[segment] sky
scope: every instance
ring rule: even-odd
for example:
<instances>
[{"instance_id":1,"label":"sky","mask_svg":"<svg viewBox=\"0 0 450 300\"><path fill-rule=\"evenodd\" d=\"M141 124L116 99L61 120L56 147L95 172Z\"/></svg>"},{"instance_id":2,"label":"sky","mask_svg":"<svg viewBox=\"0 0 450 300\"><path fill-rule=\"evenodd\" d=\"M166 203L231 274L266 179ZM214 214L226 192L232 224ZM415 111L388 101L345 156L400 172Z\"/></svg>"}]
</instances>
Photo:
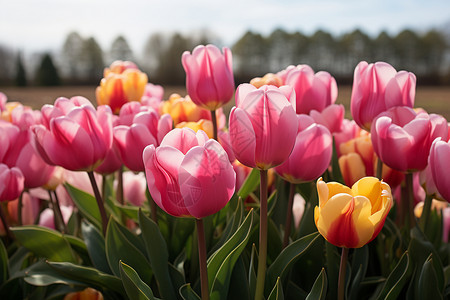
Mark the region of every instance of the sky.
<instances>
[{"instance_id":1,"label":"sky","mask_svg":"<svg viewBox=\"0 0 450 300\"><path fill-rule=\"evenodd\" d=\"M206 29L221 38L223 45L231 47L247 30L268 34L276 28L281 28L290 32L297 31L310 35L320 28L337 35L359 28L371 35L375 35L384 29L392 35L406 28L411 28L419 31L434 28L441 28L446 24L450 26L450 0L343 0L339 1L325 0L306 1L302 0L223 0L219 1L211 0L38 0L0 0L0 44L7 45L13 49L27 52L36 51L57 50L61 48L68 33L76 31L84 37L94 37L106 51L117 36L123 35L136 53L142 52L146 41L151 34L157 32L179 32L188 34L200 30Z\"/></svg>"}]
</instances>

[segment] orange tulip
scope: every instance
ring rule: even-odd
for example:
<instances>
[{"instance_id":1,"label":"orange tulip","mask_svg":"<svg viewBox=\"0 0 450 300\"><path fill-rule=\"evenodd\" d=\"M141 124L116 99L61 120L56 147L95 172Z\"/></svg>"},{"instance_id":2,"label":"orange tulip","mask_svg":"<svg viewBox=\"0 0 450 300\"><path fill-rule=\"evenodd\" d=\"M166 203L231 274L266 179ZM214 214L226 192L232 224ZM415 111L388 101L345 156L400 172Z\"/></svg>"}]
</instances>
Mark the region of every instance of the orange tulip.
<instances>
[{"instance_id":1,"label":"orange tulip","mask_svg":"<svg viewBox=\"0 0 450 300\"><path fill-rule=\"evenodd\" d=\"M263 78L259 77L253 78L250 82L250 84L254 85L257 88L259 88L264 85L273 85L279 87L283 85L283 82L281 78L275 74L271 73L267 73L267 74L262 77Z\"/></svg>"},{"instance_id":2,"label":"orange tulip","mask_svg":"<svg viewBox=\"0 0 450 300\"><path fill-rule=\"evenodd\" d=\"M64 300L102 300L104 299L102 294L98 291L92 288L87 288L84 290L79 292L75 292L67 294L64 298Z\"/></svg>"},{"instance_id":3,"label":"orange tulip","mask_svg":"<svg viewBox=\"0 0 450 300\"><path fill-rule=\"evenodd\" d=\"M196 133L199 130L203 130L208 136L209 138L213 138L213 126L212 121L203 119L200 120L196 122L182 122L177 124L175 128L181 128L185 127L193 129Z\"/></svg>"},{"instance_id":4,"label":"orange tulip","mask_svg":"<svg viewBox=\"0 0 450 300\"><path fill-rule=\"evenodd\" d=\"M315 206L315 223L319 232L327 241L336 246L350 248L360 248L374 239L381 230L383 226L388 213L393 203L391 190L388 184L373 177L364 177L353 185L351 189L348 187L336 182L325 183L320 177L317 182L317 187L319 198L319 206Z\"/></svg>"}]
</instances>

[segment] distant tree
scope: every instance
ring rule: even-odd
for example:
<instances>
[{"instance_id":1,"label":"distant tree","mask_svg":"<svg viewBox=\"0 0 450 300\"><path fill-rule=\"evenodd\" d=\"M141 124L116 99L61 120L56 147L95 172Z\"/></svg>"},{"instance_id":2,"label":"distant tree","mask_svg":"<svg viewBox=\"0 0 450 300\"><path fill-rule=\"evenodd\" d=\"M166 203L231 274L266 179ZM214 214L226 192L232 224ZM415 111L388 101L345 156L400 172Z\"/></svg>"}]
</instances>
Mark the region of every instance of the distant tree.
<instances>
[{"instance_id":1,"label":"distant tree","mask_svg":"<svg viewBox=\"0 0 450 300\"><path fill-rule=\"evenodd\" d=\"M83 51L85 40L76 32L72 32L68 34L68 35L63 45L61 56L61 66L62 76L70 83L76 83L82 81L86 75L86 69L83 63Z\"/></svg>"},{"instance_id":2,"label":"distant tree","mask_svg":"<svg viewBox=\"0 0 450 300\"><path fill-rule=\"evenodd\" d=\"M400 62L397 54L395 48L394 42L392 38L386 31L382 31L373 41L373 55L374 61L383 61L391 64L392 65L396 65Z\"/></svg>"},{"instance_id":3,"label":"distant tree","mask_svg":"<svg viewBox=\"0 0 450 300\"><path fill-rule=\"evenodd\" d=\"M112 62L116 60L127 60L132 61L134 60L133 53L128 43L124 37L122 36L118 36L113 42L111 46L109 59L111 63Z\"/></svg>"},{"instance_id":4,"label":"distant tree","mask_svg":"<svg viewBox=\"0 0 450 300\"><path fill-rule=\"evenodd\" d=\"M333 36L329 33L322 30L317 30L310 38L310 44L308 56L311 66L316 72L320 70L324 70L334 73L336 70L336 42Z\"/></svg>"},{"instance_id":5,"label":"distant tree","mask_svg":"<svg viewBox=\"0 0 450 300\"><path fill-rule=\"evenodd\" d=\"M21 53L19 52L16 59L16 73L15 82L17 86L23 87L27 85L26 73L25 68L22 61Z\"/></svg>"},{"instance_id":6,"label":"distant tree","mask_svg":"<svg viewBox=\"0 0 450 300\"><path fill-rule=\"evenodd\" d=\"M37 70L35 78L38 85L45 86L52 86L59 85L60 83L60 78L58 74L58 72L53 62L51 55L49 53L45 53L41 61L40 65Z\"/></svg>"},{"instance_id":7,"label":"distant tree","mask_svg":"<svg viewBox=\"0 0 450 300\"><path fill-rule=\"evenodd\" d=\"M262 76L268 72L269 72L267 46L265 38L259 34L248 31L232 46L233 56L233 61L235 68L235 74L236 82L246 82L255 77Z\"/></svg>"},{"instance_id":8,"label":"distant tree","mask_svg":"<svg viewBox=\"0 0 450 300\"><path fill-rule=\"evenodd\" d=\"M143 69L148 75L151 79L154 75L157 79L158 75L157 73L160 64L166 52L168 42L169 42L167 37L160 33L153 33L148 39L144 47L142 66Z\"/></svg>"},{"instance_id":9,"label":"distant tree","mask_svg":"<svg viewBox=\"0 0 450 300\"><path fill-rule=\"evenodd\" d=\"M104 63L102 50L99 45L93 37L91 37L84 41L83 48L83 56L82 54L83 62L86 67L86 79L88 83L93 84L98 84L101 79L103 75Z\"/></svg>"},{"instance_id":10,"label":"distant tree","mask_svg":"<svg viewBox=\"0 0 450 300\"><path fill-rule=\"evenodd\" d=\"M352 74L354 69L360 61L369 61L369 62L373 60L373 48L372 41L368 35L360 30L356 28L353 32L345 34L339 39L339 60L335 63L339 63L339 66L336 66L339 74Z\"/></svg>"},{"instance_id":11,"label":"distant tree","mask_svg":"<svg viewBox=\"0 0 450 300\"><path fill-rule=\"evenodd\" d=\"M307 54L308 56L308 50L310 46L310 38L307 36L299 32L295 32L292 36L293 47L293 56L292 61L288 64L297 65L303 63L307 63L308 59Z\"/></svg>"},{"instance_id":12,"label":"distant tree","mask_svg":"<svg viewBox=\"0 0 450 300\"><path fill-rule=\"evenodd\" d=\"M418 51L420 51L419 56L424 60L427 67L425 72L428 77L434 77L434 80L438 80L438 77L446 72L446 67L444 63L445 59L445 53L448 48L445 37L442 33L435 30L430 30L421 38L423 47Z\"/></svg>"},{"instance_id":13,"label":"distant tree","mask_svg":"<svg viewBox=\"0 0 450 300\"><path fill-rule=\"evenodd\" d=\"M0 84L5 85L10 84L13 82L14 74L14 67L15 69L14 62L15 64L14 52L7 47L0 44Z\"/></svg>"},{"instance_id":14,"label":"distant tree","mask_svg":"<svg viewBox=\"0 0 450 300\"><path fill-rule=\"evenodd\" d=\"M421 47L421 41L417 33L411 30L407 29L400 32L394 39L394 45L396 52L398 56L398 65L394 66L398 69L401 69L413 72L417 75L421 75L425 72L426 68L423 61L420 60L419 50Z\"/></svg>"},{"instance_id":15,"label":"distant tree","mask_svg":"<svg viewBox=\"0 0 450 300\"><path fill-rule=\"evenodd\" d=\"M292 35L282 29L276 29L267 37L267 47L269 58L268 62L269 66L270 72L276 72L283 69L289 65L294 63L295 42Z\"/></svg>"}]
</instances>

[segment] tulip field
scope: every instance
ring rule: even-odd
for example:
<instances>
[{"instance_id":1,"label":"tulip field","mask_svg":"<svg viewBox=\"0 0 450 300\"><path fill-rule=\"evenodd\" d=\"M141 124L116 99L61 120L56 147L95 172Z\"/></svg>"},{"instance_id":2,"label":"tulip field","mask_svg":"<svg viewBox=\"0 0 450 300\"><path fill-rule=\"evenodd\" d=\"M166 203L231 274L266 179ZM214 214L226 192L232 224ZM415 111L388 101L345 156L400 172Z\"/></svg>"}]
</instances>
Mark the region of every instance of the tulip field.
<instances>
[{"instance_id":1,"label":"tulip field","mask_svg":"<svg viewBox=\"0 0 450 300\"><path fill-rule=\"evenodd\" d=\"M388 63L362 61L355 66L352 86L340 86L327 70L314 70L307 64L293 65L239 84L234 81L232 53L227 47L220 49L213 45L200 45L179 57L187 76L185 87L164 87L151 82L151 74L143 73L133 61L116 61L104 69L103 77L97 87L3 88L0 96L0 299L167 299L172 300L281 299L448 299L450 295L450 175L450 87L420 87L420 78L407 70L397 70Z\"/></svg>"}]
</instances>

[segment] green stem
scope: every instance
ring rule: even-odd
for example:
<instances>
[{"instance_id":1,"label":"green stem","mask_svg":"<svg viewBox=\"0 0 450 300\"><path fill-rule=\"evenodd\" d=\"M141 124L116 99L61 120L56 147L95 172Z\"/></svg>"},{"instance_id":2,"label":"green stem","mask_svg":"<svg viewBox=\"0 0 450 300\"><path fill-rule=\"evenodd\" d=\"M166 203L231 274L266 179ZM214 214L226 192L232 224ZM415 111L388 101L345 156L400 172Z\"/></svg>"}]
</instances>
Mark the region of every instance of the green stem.
<instances>
[{"instance_id":1,"label":"green stem","mask_svg":"<svg viewBox=\"0 0 450 300\"><path fill-rule=\"evenodd\" d=\"M338 281L338 300L344 300L345 292L345 281L347 262L348 258L349 248L343 247L342 249L340 265Z\"/></svg>"},{"instance_id":2,"label":"green stem","mask_svg":"<svg viewBox=\"0 0 450 300\"><path fill-rule=\"evenodd\" d=\"M414 209L414 202L413 181L413 173L409 172L405 174L405 182L407 194L407 200L406 198L408 208L407 213L408 213L407 220L408 224L407 228L411 228L414 227L415 222Z\"/></svg>"},{"instance_id":3,"label":"green stem","mask_svg":"<svg viewBox=\"0 0 450 300\"><path fill-rule=\"evenodd\" d=\"M48 190L48 193L52 207L54 215L54 221L55 229L65 232L67 231L65 229L63 217L59 206L59 200L57 203L56 201L53 197L53 195L52 191ZM55 195L56 198L56 192L54 195Z\"/></svg>"},{"instance_id":4,"label":"green stem","mask_svg":"<svg viewBox=\"0 0 450 300\"><path fill-rule=\"evenodd\" d=\"M208 284L207 263L207 259L206 248L205 235L203 223L203 219L196 219L198 239L199 262L200 272L201 290L202 300L209 300L209 288Z\"/></svg>"},{"instance_id":5,"label":"green stem","mask_svg":"<svg viewBox=\"0 0 450 300\"><path fill-rule=\"evenodd\" d=\"M19 197L18 202L17 212L18 216L18 222L19 226L22 226L22 216L23 200L23 195L24 191L23 190Z\"/></svg>"},{"instance_id":6,"label":"green stem","mask_svg":"<svg viewBox=\"0 0 450 300\"><path fill-rule=\"evenodd\" d=\"M64 221L64 220L60 207L61 207L60 204L59 199L57 195L56 190L53 191L54 198L56 205L57 210L59 214L61 222L64 232L66 232L67 234L68 230L66 224Z\"/></svg>"},{"instance_id":7,"label":"green stem","mask_svg":"<svg viewBox=\"0 0 450 300\"><path fill-rule=\"evenodd\" d=\"M382 180L382 175L383 163L380 158L377 158L376 176L379 180Z\"/></svg>"},{"instance_id":8,"label":"green stem","mask_svg":"<svg viewBox=\"0 0 450 300\"><path fill-rule=\"evenodd\" d=\"M3 208L3 203L0 202L0 217L3 224L3 226L5 230L7 239L9 240L13 240L13 236L11 231L10 231L8 222L5 214Z\"/></svg>"},{"instance_id":9,"label":"green stem","mask_svg":"<svg viewBox=\"0 0 450 300\"><path fill-rule=\"evenodd\" d=\"M424 233L425 232L426 232L428 222L430 213L431 211L432 200L433 198L432 196L427 194L425 199L420 220L420 226Z\"/></svg>"},{"instance_id":10,"label":"green stem","mask_svg":"<svg viewBox=\"0 0 450 300\"><path fill-rule=\"evenodd\" d=\"M150 193L147 185L146 193L146 197L148 201L150 209L151 219L157 224L158 224L157 207L157 206Z\"/></svg>"},{"instance_id":11,"label":"green stem","mask_svg":"<svg viewBox=\"0 0 450 300\"><path fill-rule=\"evenodd\" d=\"M93 171L87 171L92 186L98 207L100 212L102 224L103 235L106 236L106 233L108 221L102 197L101 196L95 179Z\"/></svg>"},{"instance_id":12,"label":"green stem","mask_svg":"<svg viewBox=\"0 0 450 300\"><path fill-rule=\"evenodd\" d=\"M294 183L290 183L288 203L286 214L285 230L284 234L283 245L283 249L287 247L289 243L289 239L291 230L292 218L293 200L295 192L295 185Z\"/></svg>"},{"instance_id":13,"label":"green stem","mask_svg":"<svg viewBox=\"0 0 450 300\"><path fill-rule=\"evenodd\" d=\"M216 112L215 110L211 110L211 120L213 124L213 137L217 142L218 140L218 130L217 121Z\"/></svg>"},{"instance_id":14,"label":"green stem","mask_svg":"<svg viewBox=\"0 0 450 300\"><path fill-rule=\"evenodd\" d=\"M255 300L260 300L264 299L264 287L266 272L267 248L267 209L268 211L267 202L267 170L260 170L260 222L259 245L259 254L258 263L257 278L255 296Z\"/></svg>"},{"instance_id":15,"label":"green stem","mask_svg":"<svg viewBox=\"0 0 450 300\"><path fill-rule=\"evenodd\" d=\"M123 166L121 166L118 171L118 182L116 194L116 198L119 204L124 205L124 201L123 184Z\"/></svg>"}]
</instances>

